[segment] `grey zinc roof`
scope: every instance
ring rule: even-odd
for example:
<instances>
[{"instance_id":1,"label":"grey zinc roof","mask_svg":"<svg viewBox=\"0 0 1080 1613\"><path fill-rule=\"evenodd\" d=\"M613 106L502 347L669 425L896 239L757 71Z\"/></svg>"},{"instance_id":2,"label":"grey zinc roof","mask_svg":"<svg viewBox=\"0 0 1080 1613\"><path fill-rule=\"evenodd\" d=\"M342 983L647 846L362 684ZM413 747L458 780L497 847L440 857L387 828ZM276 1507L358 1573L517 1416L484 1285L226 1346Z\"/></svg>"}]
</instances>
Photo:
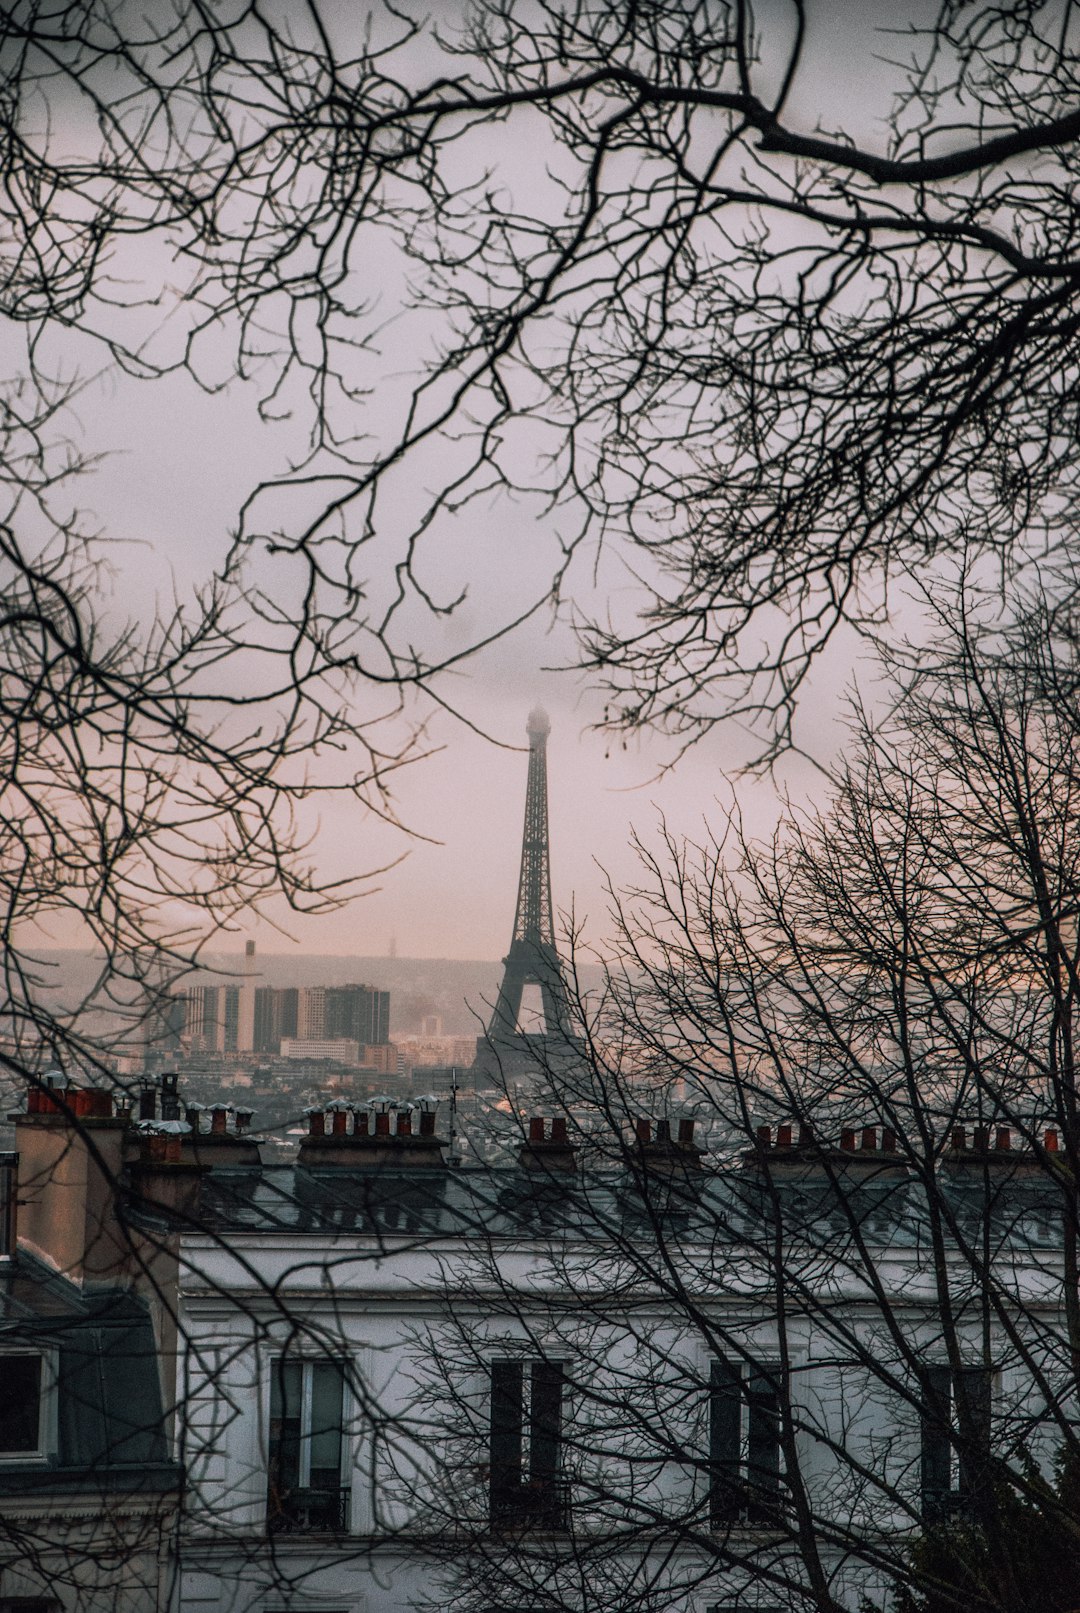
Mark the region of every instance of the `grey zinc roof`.
<instances>
[{"instance_id":1,"label":"grey zinc roof","mask_svg":"<svg viewBox=\"0 0 1080 1613\"><path fill-rule=\"evenodd\" d=\"M129 1291L115 1288L83 1290L21 1250L16 1261L0 1263L0 1351L41 1350L55 1363L56 1440L47 1462L0 1461L0 1493L29 1490L168 1490L178 1485L179 1470L167 1457L158 1361L151 1319L144 1303Z\"/></svg>"},{"instance_id":2,"label":"grey zinc roof","mask_svg":"<svg viewBox=\"0 0 1080 1613\"><path fill-rule=\"evenodd\" d=\"M198 1223L213 1235L248 1234L359 1235L391 1240L468 1237L604 1240L614 1234L642 1239L655 1229L688 1242L743 1241L767 1236L780 1218L790 1237L826 1247L859 1236L876 1247L921 1248L928 1228L926 1190L913 1173L883 1170L829 1178L780 1173L768 1178L754 1169L738 1168L648 1179L610 1170L548 1175L514 1166L449 1169L381 1169L296 1166L213 1171L204 1180ZM1037 1172L945 1168L935 1177L935 1197L959 1236L988 1224L1000 1248L1060 1248L1062 1202L1051 1180Z\"/></svg>"}]
</instances>

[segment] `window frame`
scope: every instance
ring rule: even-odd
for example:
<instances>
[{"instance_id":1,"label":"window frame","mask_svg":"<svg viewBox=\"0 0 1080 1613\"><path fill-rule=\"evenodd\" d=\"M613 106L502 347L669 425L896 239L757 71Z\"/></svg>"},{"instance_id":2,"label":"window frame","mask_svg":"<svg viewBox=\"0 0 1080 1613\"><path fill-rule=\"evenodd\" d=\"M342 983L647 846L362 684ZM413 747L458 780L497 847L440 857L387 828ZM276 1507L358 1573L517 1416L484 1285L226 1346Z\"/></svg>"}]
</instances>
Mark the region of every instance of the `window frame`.
<instances>
[{"instance_id":1,"label":"window frame","mask_svg":"<svg viewBox=\"0 0 1080 1613\"><path fill-rule=\"evenodd\" d=\"M321 1352L301 1352L278 1347L266 1352L264 1496L267 1526L272 1524L275 1493L280 1507L287 1494L339 1496L341 1500L345 1534L353 1534L354 1487L352 1481L353 1459L352 1394L350 1384L351 1357L344 1354L332 1356ZM338 1478L336 1486L325 1489L311 1489L311 1446L314 1432L311 1425L313 1369L321 1365L335 1365L340 1373L341 1394ZM296 1484L292 1490L280 1483L280 1471L275 1473L274 1459L273 1412L275 1376L286 1364L300 1367L300 1430L298 1436L299 1449ZM295 1532L301 1535L329 1532L310 1525L298 1525Z\"/></svg>"},{"instance_id":2,"label":"window frame","mask_svg":"<svg viewBox=\"0 0 1080 1613\"><path fill-rule=\"evenodd\" d=\"M569 1526L569 1498L564 1472L567 1379L565 1359L543 1355L490 1355L487 1368L488 1524L494 1528L520 1527L562 1534ZM498 1398L508 1396L507 1383L499 1384L499 1377L518 1379L509 1392L517 1412L500 1427L495 1415ZM551 1418L552 1403L557 1411Z\"/></svg>"},{"instance_id":3,"label":"window frame","mask_svg":"<svg viewBox=\"0 0 1080 1613\"><path fill-rule=\"evenodd\" d=\"M777 1515L784 1502L784 1463L782 1441L782 1365L775 1358L742 1356L732 1357L713 1356L709 1359L706 1410L708 1457L707 1461L709 1528L720 1531L734 1525L767 1526ZM751 1471L751 1453L763 1444L759 1423L768 1431L769 1459ZM730 1455L732 1408L737 1409L737 1456ZM759 1394L756 1406L751 1384L764 1379L772 1388L767 1398ZM720 1423L726 1417L728 1424L726 1441ZM728 1454L720 1454L721 1443L729 1445Z\"/></svg>"},{"instance_id":4,"label":"window frame","mask_svg":"<svg viewBox=\"0 0 1080 1613\"><path fill-rule=\"evenodd\" d=\"M39 1395L37 1437L35 1449L22 1451L0 1449L0 1466L47 1465L55 1454L57 1437L57 1403L58 1375L56 1351L47 1347L9 1343L0 1344L0 1364L7 1357L37 1357L41 1363Z\"/></svg>"},{"instance_id":5,"label":"window frame","mask_svg":"<svg viewBox=\"0 0 1080 1613\"><path fill-rule=\"evenodd\" d=\"M920 1481L920 1508L924 1521L936 1522L971 1505L990 1467L995 1406L1000 1395L1000 1373L998 1368L970 1362L954 1369L949 1362L927 1361L919 1367L920 1397L919 1435ZM957 1386L965 1380L980 1380L982 1386L976 1398L983 1402L979 1449L973 1452L961 1442L957 1411L961 1398ZM930 1417L931 1396L942 1402L947 1391L947 1416L944 1422ZM940 1473L948 1462L948 1484L934 1483L930 1477L935 1468Z\"/></svg>"}]
</instances>

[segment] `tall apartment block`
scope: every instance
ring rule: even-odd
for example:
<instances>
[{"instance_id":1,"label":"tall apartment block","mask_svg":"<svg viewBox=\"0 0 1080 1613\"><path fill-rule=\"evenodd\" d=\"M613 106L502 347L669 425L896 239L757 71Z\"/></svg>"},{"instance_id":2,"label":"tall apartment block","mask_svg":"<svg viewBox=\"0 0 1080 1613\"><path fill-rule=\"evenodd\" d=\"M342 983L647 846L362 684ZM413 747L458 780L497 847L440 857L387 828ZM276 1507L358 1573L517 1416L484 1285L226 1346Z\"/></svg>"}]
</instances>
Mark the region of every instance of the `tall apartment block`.
<instances>
[{"instance_id":1,"label":"tall apartment block","mask_svg":"<svg viewBox=\"0 0 1080 1613\"><path fill-rule=\"evenodd\" d=\"M254 947L250 942L240 985L194 986L175 1002L182 1018L179 1042L190 1050L222 1053L247 1052L276 1055L283 1041L326 1042L352 1041L360 1048L385 1046L389 1041L390 992L359 984L278 988L255 985L253 969Z\"/></svg>"},{"instance_id":2,"label":"tall apartment block","mask_svg":"<svg viewBox=\"0 0 1080 1613\"><path fill-rule=\"evenodd\" d=\"M188 989L181 1000L183 1005L183 1027L180 1033L181 1044L193 1051L226 1053L237 1051L240 1014L240 988L236 986L196 986Z\"/></svg>"}]
</instances>

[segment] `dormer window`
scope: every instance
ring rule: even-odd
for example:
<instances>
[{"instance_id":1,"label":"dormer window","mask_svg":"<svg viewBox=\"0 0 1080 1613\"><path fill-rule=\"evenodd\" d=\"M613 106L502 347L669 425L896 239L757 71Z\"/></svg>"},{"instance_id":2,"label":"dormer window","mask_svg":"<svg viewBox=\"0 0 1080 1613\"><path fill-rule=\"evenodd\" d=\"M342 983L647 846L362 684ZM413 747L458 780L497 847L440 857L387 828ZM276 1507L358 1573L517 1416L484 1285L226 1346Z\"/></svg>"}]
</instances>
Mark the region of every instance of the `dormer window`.
<instances>
[{"instance_id":1,"label":"dormer window","mask_svg":"<svg viewBox=\"0 0 1080 1613\"><path fill-rule=\"evenodd\" d=\"M0 1461L13 1462L45 1457L46 1453L46 1410L47 1388L46 1358L41 1352L0 1352Z\"/></svg>"}]
</instances>

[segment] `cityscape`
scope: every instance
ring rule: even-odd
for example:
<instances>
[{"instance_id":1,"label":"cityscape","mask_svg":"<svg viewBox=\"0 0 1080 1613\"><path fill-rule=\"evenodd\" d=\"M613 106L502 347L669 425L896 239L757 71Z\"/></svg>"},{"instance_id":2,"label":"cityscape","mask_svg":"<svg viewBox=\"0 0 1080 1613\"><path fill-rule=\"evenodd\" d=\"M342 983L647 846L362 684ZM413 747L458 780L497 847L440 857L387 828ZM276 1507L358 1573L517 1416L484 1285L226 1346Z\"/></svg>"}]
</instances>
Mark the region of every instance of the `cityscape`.
<instances>
[{"instance_id":1,"label":"cityscape","mask_svg":"<svg viewBox=\"0 0 1080 1613\"><path fill-rule=\"evenodd\" d=\"M32 0L12 0L0 46L0 1613L1080 1613L1080 10L1062 0L437 0Z\"/></svg>"}]
</instances>

